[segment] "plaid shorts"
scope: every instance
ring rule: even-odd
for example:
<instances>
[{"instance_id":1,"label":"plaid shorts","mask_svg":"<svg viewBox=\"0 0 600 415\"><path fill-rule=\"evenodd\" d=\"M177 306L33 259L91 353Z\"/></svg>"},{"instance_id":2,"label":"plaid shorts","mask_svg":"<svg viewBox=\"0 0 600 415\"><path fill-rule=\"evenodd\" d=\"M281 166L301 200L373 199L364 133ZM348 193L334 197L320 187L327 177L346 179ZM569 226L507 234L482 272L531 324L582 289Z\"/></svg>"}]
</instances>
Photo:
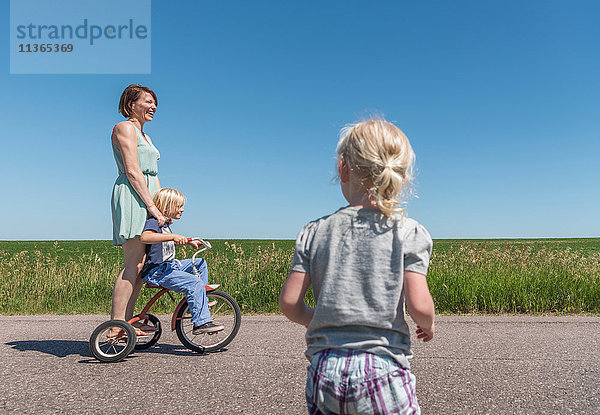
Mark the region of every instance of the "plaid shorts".
<instances>
[{"instance_id":1,"label":"plaid shorts","mask_svg":"<svg viewBox=\"0 0 600 415\"><path fill-rule=\"evenodd\" d=\"M326 414L337 414L341 415L360 414L420 414L420 410L415 393L415 377L409 370L402 368L392 357L347 349L328 349L314 355L307 369L306 396L308 411L309 415Z\"/></svg>"}]
</instances>

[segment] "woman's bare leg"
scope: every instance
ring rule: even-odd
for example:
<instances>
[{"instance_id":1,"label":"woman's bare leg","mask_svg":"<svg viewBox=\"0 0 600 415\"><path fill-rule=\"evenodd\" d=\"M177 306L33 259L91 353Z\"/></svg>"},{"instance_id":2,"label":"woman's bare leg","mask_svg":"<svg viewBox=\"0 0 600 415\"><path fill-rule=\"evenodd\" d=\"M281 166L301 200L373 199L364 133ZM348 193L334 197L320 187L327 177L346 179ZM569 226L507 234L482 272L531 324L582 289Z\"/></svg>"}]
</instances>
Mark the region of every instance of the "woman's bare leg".
<instances>
[{"instance_id":1,"label":"woman's bare leg","mask_svg":"<svg viewBox=\"0 0 600 415\"><path fill-rule=\"evenodd\" d=\"M132 293L127 304L126 312L125 316L126 320L133 318L134 310L136 302L142 287L143 287L143 282L139 276L136 280ZM143 267L143 260L139 268L138 275L140 274Z\"/></svg>"},{"instance_id":2,"label":"woman's bare leg","mask_svg":"<svg viewBox=\"0 0 600 415\"><path fill-rule=\"evenodd\" d=\"M133 310L138 295L142 285L139 275L145 259L145 245L140 242L140 237L127 240L123 245L124 261L124 266L115 283L113 291L111 314L111 319L124 320L132 318Z\"/></svg>"}]
</instances>

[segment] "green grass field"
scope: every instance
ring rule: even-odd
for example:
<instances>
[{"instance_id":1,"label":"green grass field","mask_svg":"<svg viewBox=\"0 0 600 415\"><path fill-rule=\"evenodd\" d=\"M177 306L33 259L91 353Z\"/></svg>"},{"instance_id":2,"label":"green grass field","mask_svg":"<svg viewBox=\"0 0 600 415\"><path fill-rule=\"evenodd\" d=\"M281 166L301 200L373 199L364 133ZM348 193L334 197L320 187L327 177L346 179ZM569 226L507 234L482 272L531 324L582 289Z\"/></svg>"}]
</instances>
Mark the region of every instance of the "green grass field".
<instances>
[{"instance_id":1,"label":"green grass field","mask_svg":"<svg viewBox=\"0 0 600 415\"><path fill-rule=\"evenodd\" d=\"M439 313L583 313L600 314L600 238L583 239L447 240L436 240L427 280ZM113 282L120 270L123 250L112 246L109 241L0 241L0 314L29 314L52 313L68 314L87 313L109 314ZM294 244L292 240L212 240L213 248L204 255L209 265L210 283L218 283L238 300L244 312L278 312L277 297L289 270ZM169 313L174 306L167 295L155 305L154 313ZM178 248L177 258L191 257L191 247ZM144 289L138 303L142 305L155 291Z\"/></svg>"}]
</instances>

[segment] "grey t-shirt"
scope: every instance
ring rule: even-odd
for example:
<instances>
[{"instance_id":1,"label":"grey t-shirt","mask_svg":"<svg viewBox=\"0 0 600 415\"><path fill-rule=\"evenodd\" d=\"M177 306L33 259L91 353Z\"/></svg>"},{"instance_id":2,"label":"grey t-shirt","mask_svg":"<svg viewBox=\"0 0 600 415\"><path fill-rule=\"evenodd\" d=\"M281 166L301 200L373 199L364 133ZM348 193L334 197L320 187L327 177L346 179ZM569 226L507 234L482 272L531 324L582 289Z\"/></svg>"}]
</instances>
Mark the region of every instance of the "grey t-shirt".
<instances>
[{"instance_id":1,"label":"grey t-shirt","mask_svg":"<svg viewBox=\"0 0 600 415\"><path fill-rule=\"evenodd\" d=\"M379 210L345 207L330 215L311 222L304 226L298 235L291 270L310 274L316 305L315 313L306 333L307 348L306 357L310 360L313 355L328 348L347 348L391 356L405 368L409 368L409 360L412 356L410 345L410 333L405 320L403 281L404 270L413 271L426 275L432 248L432 240L427 230L413 219L398 216L388 220Z\"/></svg>"}]
</instances>

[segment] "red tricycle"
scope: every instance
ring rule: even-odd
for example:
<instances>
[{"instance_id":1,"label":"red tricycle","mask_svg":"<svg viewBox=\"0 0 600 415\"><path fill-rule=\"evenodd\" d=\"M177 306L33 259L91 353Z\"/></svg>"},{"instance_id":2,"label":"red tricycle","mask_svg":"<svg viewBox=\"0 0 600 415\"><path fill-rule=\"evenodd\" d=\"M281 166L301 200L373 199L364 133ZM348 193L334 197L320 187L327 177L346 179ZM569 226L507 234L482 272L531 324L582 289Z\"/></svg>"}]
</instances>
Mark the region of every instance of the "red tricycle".
<instances>
[{"instance_id":1,"label":"red tricycle","mask_svg":"<svg viewBox=\"0 0 600 415\"><path fill-rule=\"evenodd\" d=\"M134 350L142 350L152 347L159 339L162 333L162 328L160 320L147 312L160 297L166 293L176 302L170 291L165 288L146 284L147 288L161 289L146 304L141 313L128 321L118 320L112 320L102 323L95 329L90 338L89 345L90 352L94 357L103 362L117 362L122 360ZM171 319L171 330L175 330L182 344L193 351L203 353L221 350L231 342L238 332L241 324L241 312L239 306L233 297L226 293L217 289L219 285L205 285L208 304L213 320L224 326L224 330L214 333L196 335L192 333L193 325L185 296L177 305ZM132 324L140 320L148 325L155 327L156 331L149 332L147 336L137 336L136 331ZM210 243L199 238L188 238L200 243L201 248L193 255L192 260L195 275L199 272L195 265L195 258L199 253L211 248Z\"/></svg>"}]
</instances>

